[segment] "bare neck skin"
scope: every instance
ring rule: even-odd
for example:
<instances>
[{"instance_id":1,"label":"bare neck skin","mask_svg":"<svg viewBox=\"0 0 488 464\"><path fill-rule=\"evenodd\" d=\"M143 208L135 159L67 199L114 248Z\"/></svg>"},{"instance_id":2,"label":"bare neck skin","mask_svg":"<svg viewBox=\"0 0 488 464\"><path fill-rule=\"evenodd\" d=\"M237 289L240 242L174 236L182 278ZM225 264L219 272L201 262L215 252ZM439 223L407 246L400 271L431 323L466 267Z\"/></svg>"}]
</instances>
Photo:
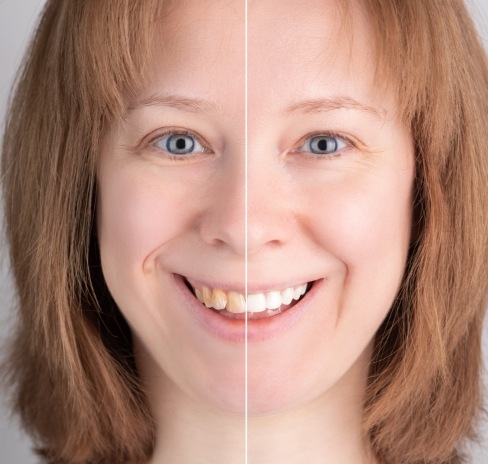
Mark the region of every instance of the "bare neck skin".
<instances>
[{"instance_id":1,"label":"bare neck skin","mask_svg":"<svg viewBox=\"0 0 488 464\"><path fill-rule=\"evenodd\" d=\"M183 392L166 377L159 377L151 386L150 402L156 419L157 427L156 447L149 464L206 464L215 463L242 464L246 455L248 464L301 464L305 462L309 464L378 464L362 438L361 422L362 418L362 394L366 369L352 369L332 389L319 397L288 409L264 414L248 415L247 428L244 413L228 412L190 397ZM142 363L144 370L148 363Z\"/></svg>"},{"instance_id":2,"label":"bare neck skin","mask_svg":"<svg viewBox=\"0 0 488 464\"><path fill-rule=\"evenodd\" d=\"M377 464L362 437L362 412L364 376L359 376L357 371L349 371L334 387L319 397L308 402L285 411L260 417L249 418L248 453L249 463L265 463L276 464L281 463L300 464L305 462L309 464Z\"/></svg>"}]
</instances>

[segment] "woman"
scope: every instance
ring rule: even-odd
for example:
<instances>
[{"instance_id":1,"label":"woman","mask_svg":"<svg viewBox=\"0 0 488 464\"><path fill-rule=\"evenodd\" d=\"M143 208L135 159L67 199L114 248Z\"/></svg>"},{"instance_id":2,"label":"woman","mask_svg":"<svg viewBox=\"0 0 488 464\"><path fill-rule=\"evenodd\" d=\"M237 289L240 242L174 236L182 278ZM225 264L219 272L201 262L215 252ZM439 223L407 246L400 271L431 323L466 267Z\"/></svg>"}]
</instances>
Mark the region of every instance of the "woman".
<instances>
[{"instance_id":1,"label":"woman","mask_svg":"<svg viewBox=\"0 0 488 464\"><path fill-rule=\"evenodd\" d=\"M17 409L49 462L242 462L274 462L460 463L464 439L472 437L481 406L480 334L487 289L487 163L484 159L488 84L487 59L461 1L373 0L342 3L325 0L249 2L233 2L88 1L48 3L18 86L5 133L3 168L7 232L19 298L19 325L9 364Z\"/></svg>"}]
</instances>

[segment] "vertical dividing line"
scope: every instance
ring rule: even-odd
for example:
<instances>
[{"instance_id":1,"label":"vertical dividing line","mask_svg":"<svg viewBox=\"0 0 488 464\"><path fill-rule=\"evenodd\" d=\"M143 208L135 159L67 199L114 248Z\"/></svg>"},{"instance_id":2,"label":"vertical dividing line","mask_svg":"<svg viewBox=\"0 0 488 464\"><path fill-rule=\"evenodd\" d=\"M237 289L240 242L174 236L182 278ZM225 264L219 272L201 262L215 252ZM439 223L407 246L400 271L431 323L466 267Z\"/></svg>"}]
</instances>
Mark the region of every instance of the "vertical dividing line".
<instances>
[{"instance_id":1,"label":"vertical dividing line","mask_svg":"<svg viewBox=\"0 0 488 464\"><path fill-rule=\"evenodd\" d=\"M245 203L244 207L245 217L244 225L245 229L245 298L246 303L245 334L245 411L244 418L245 438L244 436L245 452L244 463L248 464L248 332L247 305L248 283L248 0L245 0L245 87L244 91L245 103L245 135L244 139L245 157L244 181L245 193Z\"/></svg>"}]
</instances>

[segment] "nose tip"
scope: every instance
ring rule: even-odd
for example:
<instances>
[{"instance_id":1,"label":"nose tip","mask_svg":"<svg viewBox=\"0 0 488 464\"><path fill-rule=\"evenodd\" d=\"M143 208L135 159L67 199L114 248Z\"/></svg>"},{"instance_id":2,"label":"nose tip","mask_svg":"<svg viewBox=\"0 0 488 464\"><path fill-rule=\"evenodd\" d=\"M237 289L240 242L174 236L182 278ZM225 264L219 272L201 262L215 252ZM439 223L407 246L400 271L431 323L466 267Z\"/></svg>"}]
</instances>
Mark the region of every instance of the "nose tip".
<instances>
[{"instance_id":1,"label":"nose tip","mask_svg":"<svg viewBox=\"0 0 488 464\"><path fill-rule=\"evenodd\" d=\"M247 227L246 240L247 256L254 256L265 250L272 250L280 247L284 242L277 230L275 231L270 229L274 226L265 222L265 220L261 220L251 215L249 215L247 219Z\"/></svg>"},{"instance_id":2,"label":"nose tip","mask_svg":"<svg viewBox=\"0 0 488 464\"><path fill-rule=\"evenodd\" d=\"M246 252L246 182L244 165L234 167L230 166L223 169L217 178L212 180L213 185L210 194L207 199L200 224L200 236L207 245L228 251L240 256L245 256Z\"/></svg>"},{"instance_id":3,"label":"nose tip","mask_svg":"<svg viewBox=\"0 0 488 464\"><path fill-rule=\"evenodd\" d=\"M285 203L277 188L269 182L269 176L263 175L249 176L250 171L240 170L239 175L227 176L219 182L214 184L214 190L212 198L200 225L200 234L204 242L209 245L223 249L227 248L237 255L249 257L255 255L264 250L274 249L284 244L289 233L288 220L286 213Z\"/></svg>"},{"instance_id":4,"label":"nose tip","mask_svg":"<svg viewBox=\"0 0 488 464\"><path fill-rule=\"evenodd\" d=\"M224 205L220 205L221 207L213 212L211 216L207 214L200 228L200 235L205 243L213 247L220 249L226 249L239 256L246 256L246 237L244 208L236 207L233 213L226 213Z\"/></svg>"}]
</instances>

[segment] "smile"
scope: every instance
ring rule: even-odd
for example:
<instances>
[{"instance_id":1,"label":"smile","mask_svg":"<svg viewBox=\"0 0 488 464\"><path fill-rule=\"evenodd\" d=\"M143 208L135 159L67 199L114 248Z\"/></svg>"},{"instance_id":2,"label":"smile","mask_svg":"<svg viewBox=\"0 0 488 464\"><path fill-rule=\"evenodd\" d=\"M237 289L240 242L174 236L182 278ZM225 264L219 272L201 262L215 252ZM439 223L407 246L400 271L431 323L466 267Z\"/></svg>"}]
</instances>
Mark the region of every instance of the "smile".
<instances>
[{"instance_id":1,"label":"smile","mask_svg":"<svg viewBox=\"0 0 488 464\"><path fill-rule=\"evenodd\" d=\"M245 294L235 291L227 291L217 288L212 288L204 284L190 283L186 278L186 284L198 301L207 307L223 316L234 319L261 319L271 317L282 313L290 308L304 297L314 282L305 283L279 290L275 290L263 293L248 293L246 299Z\"/></svg>"}]
</instances>

